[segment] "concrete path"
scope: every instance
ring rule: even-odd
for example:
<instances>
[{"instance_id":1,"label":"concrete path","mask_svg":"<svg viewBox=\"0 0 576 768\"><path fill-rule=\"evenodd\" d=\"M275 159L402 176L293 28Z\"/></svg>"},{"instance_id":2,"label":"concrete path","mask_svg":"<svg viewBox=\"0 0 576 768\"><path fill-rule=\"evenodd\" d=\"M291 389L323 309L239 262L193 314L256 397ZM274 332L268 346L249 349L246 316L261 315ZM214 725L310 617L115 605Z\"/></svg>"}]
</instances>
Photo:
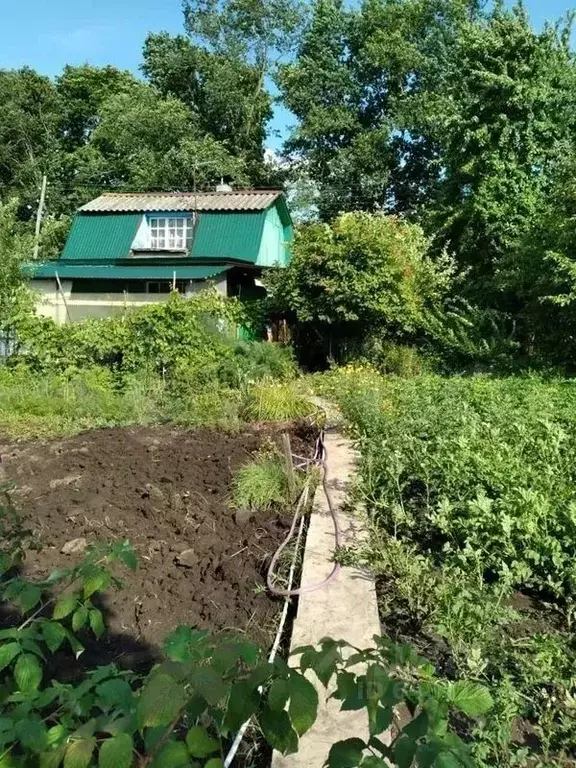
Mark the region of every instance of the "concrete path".
<instances>
[{"instance_id":1,"label":"concrete path","mask_svg":"<svg viewBox=\"0 0 576 768\"><path fill-rule=\"evenodd\" d=\"M374 580L370 575L354 567L343 567L337 577L324 588L300 597L291 642L291 648L309 644L315 645L324 637L343 639L360 648L373 647L373 635L380 633ZM311 671L308 677L318 689L320 704L316 723L301 739L298 753L286 757L274 752L271 768L322 768L332 744L338 740L354 737L368 738L367 715L365 711L340 712L340 703L334 700L326 701L329 694ZM337 432L327 431L325 440L328 456L328 487L338 515L344 545L349 546L361 539L361 519L345 510L349 484L355 468L355 458L350 442ZM321 582L331 570L334 547L333 523L325 496L320 486L316 493L305 548L301 581L302 586Z\"/></svg>"}]
</instances>

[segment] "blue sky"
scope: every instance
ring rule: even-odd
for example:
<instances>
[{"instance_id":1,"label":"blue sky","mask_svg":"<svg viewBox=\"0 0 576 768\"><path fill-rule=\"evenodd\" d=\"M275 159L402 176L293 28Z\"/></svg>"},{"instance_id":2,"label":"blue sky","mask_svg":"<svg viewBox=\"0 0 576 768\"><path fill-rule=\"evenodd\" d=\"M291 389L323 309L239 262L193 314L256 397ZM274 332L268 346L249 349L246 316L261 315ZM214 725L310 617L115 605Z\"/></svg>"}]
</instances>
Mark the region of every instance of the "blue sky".
<instances>
[{"instance_id":1,"label":"blue sky","mask_svg":"<svg viewBox=\"0 0 576 768\"><path fill-rule=\"evenodd\" d=\"M0 28L0 68L11 68L27 65L47 75L56 75L66 63L77 64L88 62L95 65L110 64L136 72L140 63L142 44L147 32L166 30L174 34L182 31L181 0L53 0L0 0L1 21ZM547 19L554 19L574 6L573 0L525 0L533 21L538 27ZM273 134L284 133L290 117L283 111L278 110L272 125ZM269 146L278 146L280 139L277 135L270 135Z\"/></svg>"}]
</instances>

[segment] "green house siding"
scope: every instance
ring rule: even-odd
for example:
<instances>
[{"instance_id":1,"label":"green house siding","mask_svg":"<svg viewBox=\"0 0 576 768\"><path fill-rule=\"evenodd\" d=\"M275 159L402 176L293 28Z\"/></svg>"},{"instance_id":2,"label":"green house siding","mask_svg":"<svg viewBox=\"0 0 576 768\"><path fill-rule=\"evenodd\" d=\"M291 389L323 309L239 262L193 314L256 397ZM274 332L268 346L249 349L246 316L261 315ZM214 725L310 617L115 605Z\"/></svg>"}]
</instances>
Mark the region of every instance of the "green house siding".
<instances>
[{"instance_id":1,"label":"green house siding","mask_svg":"<svg viewBox=\"0 0 576 768\"><path fill-rule=\"evenodd\" d=\"M242 213L204 212L199 215L191 249L191 257L201 259L229 259L240 260L256 264L259 253L259 249L267 211L259 212Z\"/></svg>"},{"instance_id":2,"label":"green house siding","mask_svg":"<svg viewBox=\"0 0 576 768\"><path fill-rule=\"evenodd\" d=\"M258 256L256 261L256 265L264 267L286 266L288 262L288 253L286 245L287 233L287 228L282 221L276 206L269 208L266 214Z\"/></svg>"},{"instance_id":3,"label":"green house siding","mask_svg":"<svg viewBox=\"0 0 576 768\"><path fill-rule=\"evenodd\" d=\"M112 260L128 258L131 247L143 214L78 214L74 219L61 259L85 261L90 260Z\"/></svg>"}]
</instances>

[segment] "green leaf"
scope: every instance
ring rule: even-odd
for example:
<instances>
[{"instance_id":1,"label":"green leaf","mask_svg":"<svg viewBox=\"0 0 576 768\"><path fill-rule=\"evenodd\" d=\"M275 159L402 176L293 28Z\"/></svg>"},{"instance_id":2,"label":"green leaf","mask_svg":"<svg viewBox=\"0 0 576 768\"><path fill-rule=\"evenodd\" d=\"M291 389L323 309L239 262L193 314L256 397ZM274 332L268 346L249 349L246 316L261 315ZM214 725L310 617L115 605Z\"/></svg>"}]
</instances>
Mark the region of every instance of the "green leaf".
<instances>
[{"instance_id":1,"label":"green leaf","mask_svg":"<svg viewBox=\"0 0 576 768\"><path fill-rule=\"evenodd\" d=\"M322 683L326 686L334 673L336 668L336 664L341 655L337 645L331 645L324 650L318 653L312 667L314 671Z\"/></svg>"},{"instance_id":2,"label":"green leaf","mask_svg":"<svg viewBox=\"0 0 576 768\"><path fill-rule=\"evenodd\" d=\"M89 611L89 623L92 630L95 636L99 639L105 631L105 627L102 613L99 609L95 608L91 608Z\"/></svg>"},{"instance_id":3,"label":"green leaf","mask_svg":"<svg viewBox=\"0 0 576 768\"><path fill-rule=\"evenodd\" d=\"M71 572L71 568L57 568L49 574L48 578L43 582L46 585L53 585L67 577Z\"/></svg>"},{"instance_id":4,"label":"green leaf","mask_svg":"<svg viewBox=\"0 0 576 768\"><path fill-rule=\"evenodd\" d=\"M361 763L363 752L366 747L365 742L358 738L350 738L336 743L331 747L328 758L328 764L329 768L355 768Z\"/></svg>"},{"instance_id":5,"label":"green leaf","mask_svg":"<svg viewBox=\"0 0 576 768\"><path fill-rule=\"evenodd\" d=\"M416 753L417 746L417 742L405 734L402 734L395 742L393 746L393 755L395 763L399 768L410 768Z\"/></svg>"},{"instance_id":6,"label":"green leaf","mask_svg":"<svg viewBox=\"0 0 576 768\"><path fill-rule=\"evenodd\" d=\"M186 703L187 697L186 690L169 675L163 672L158 672L149 677L142 690L137 706L137 712L138 724L141 729L145 727L167 726L174 720Z\"/></svg>"},{"instance_id":7,"label":"green leaf","mask_svg":"<svg viewBox=\"0 0 576 768\"><path fill-rule=\"evenodd\" d=\"M22 649L36 655L43 660L45 660L45 656L41 648L36 641L30 638L24 638L21 642Z\"/></svg>"},{"instance_id":8,"label":"green leaf","mask_svg":"<svg viewBox=\"0 0 576 768\"><path fill-rule=\"evenodd\" d=\"M26 653L19 656L14 669L14 675L16 683L20 691L29 692L37 689L42 679L42 671L36 655Z\"/></svg>"},{"instance_id":9,"label":"green leaf","mask_svg":"<svg viewBox=\"0 0 576 768\"><path fill-rule=\"evenodd\" d=\"M493 700L489 691L485 686L469 681L464 680L449 684L447 691L448 700L451 705L459 709L465 714L471 717L477 717L482 715L489 711L493 705Z\"/></svg>"},{"instance_id":10,"label":"green leaf","mask_svg":"<svg viewBox=\"0 0 576 768\"><path fill-rule=\"evenodd\" d=\"M375 756L370 755L363 758L361 764L360 763L361 768L389 768L390 763L383 759Z\"/></svg>"},{"instance_id":11,"label":"green leaf","mask_svg":"<svg viewBox=\"0 0 576 768\"><path fill-rule=\"evenodd\" d=\"M88 610L84 605L80 605L74 613L72 617L72 625L73 631L77 632L84 627L88 618Z\"/></svg>"},{"instance_id":12,"label":"green leaf","mask_svg":"<svg viewBox=\"0 0 576 768\"><path fill-rule=\"evenodd\" d=\"M212 758L205 764L204 768L224 768L224 764L221 758Z\"/></svg>"},{"instance_id":13,"label":"green leaf","mask_svg":"<svg viewBox=\"0 0 576 768\"><path fill-rule=\"evenodd\" d=\"M220 750L220 741L210 736L207 731L203 726L197 725L190 728L186 736L186 743L192 757L204 758Z\"/></svg>"},{"instance_id":14,"label":"green leaf","mask_svg":"<svg viewBox=\"0 0 576 768\"><path fill-rule=\"evenodd\" d=\"M185 744L182 742L171 741L164 745L155 757L152 764L152 768L187 768L190 764L190 756Z\"/></svg>"},{"instance_id":15,"label":"green leaf","mask_svg":"<svg viewBox=\"0 0 576 768\"><path fill-rule=\"evenodd\" d=\"M208 703L216 707L227 694L227 688L224 683L221 676L213 669L209 667L200 667L193 672L190 678L191 683L196 692L203 696Z\"/></svg>"},{"instance_id":16,"label":"green leaf","mask_svg":"<svg viewBox=\"0 0 576 768\"><path fill-rule=\"evenodd\" d=\"M105 569L97 569L87 577L84 582L84 598L86 599L90 597L95 593L106 589L110 582L110 575Z\"/></svg>"},{"instance_id":17,"label":"green leaf","mask_svg":"<svg viewBox=\"0 0 576 768\"><path fill-rule=\"evenodd\" d=\"M311 682L301 675L297 673L293 673L288 680L290 696L290 702L288 710L293 727L300 737L312 726L316 719L318 706L318 694Z\"/></svg>"},{"instance_id":18,"label":"green leaf","mask_svg":"<svg viewBox=\"0 0 576 768\"><path fill-rule=\"evenodd\" d=\"M12 731L14 726L14 722L12 718L8 717L0 717L0 733L3 734L9 731Z\"/></svg>"},{"instance_id":19,"label":"green leaf","mask_svg":"<svg viewBox=\"0 0 576 768\"><path fill-rule=\"evenodd\" d=\"M52 621L48 621L41 624L41 631L46 644L51 652L55 652L66 638L67 634L65 629L58 622Z\"/></svg>"},{"instance_id":20,"label":"green leaf","mask_svg":"<svg viewBox=\"0 0 576 768\"><path fill-rule=\"evenodd\" d=\"M7 643L0 646L0 670L1 670L8 666L18 654L20 654L22 649L18 642L10 642L12 643Z\"/></svg>"},{"instance_id":21,"label":"green leaf","mask_svg":"<svg viewBox=\"0 0 576 768\"><path fill-rule=\"evenodd\" d=\"M15 734L24 748L36 752L40 752L48 746L46 727L43 721L38 718L19 720L15 726Z\"/></svg>"},{"instance_id":22,"label":"green leaf","mask_svg":"<svg viewBox=\"0 0 576 768\"><path fill-rule=\"evenodd\" d=\"M96 738L91 737L71 742L68 744L64 758L64 768L86 768L90 764L93 752L96 744Z\"/></svg>"},{"instance_id":23,"label":"green leaf","mask_svg":"<svg viewBox=\"0 0 576 768\"><path fill-rule=\"evenodd\" d=\"M261 698L257 690L247 681L240 680L233 683L228 701L228 705L224 722L224 727L233 732L237 732L243 724L257 711Z\"/></svg>"},{"instance_id":24,"label":"green leaf","mask_svg":"<svg viewBox=\"0 0 576 768\"><path fill-rule=\"evenodd\" d=\"M264 736L269 745L283 754L289 754L297 751L298 745L298 737L296 732L293 728L290 718L287 712L283 710L279 711L272 710L268 707L264 707L260 713L258 720Z\"/></svg>"},{"instance_id":25,"label":"green leaf","mask_svg":"<svg viewBox=\"0 0 576 768\"><path fill-rule=\"evenodd\" d=\"M63 745L54 750L42 753L39 757L39 768L59 768L68 745Z\"/></svg>"},{"instance_id":26,"label":"green leaf","mask_svg":"<svg viewBox=\"0 0 576 768\"><path fill-rule=\"evenodd\" d=\"M121 561L131 570L136 570L137 566L137 558L133 549L130 544L126 540L118 551L118 555Z\"/></svg>"},{"instance_id":27,"label":"green leaf","mask_svg":"<svg viewBox=\"0 0 576 768\"><path fill-rule=\"evenodd\" d=\"M427 711L423 711L416 717L409 722L403 729L403 733L416 740L425 736L428 732L429 718Z\"/></svg>"},{"instance_id":28,"label":"green leaf","mask_svg":"<svg viewBox=\"0 0 576 768\"><path fill-rule=\"evenodd\" d=\"M96 687L96 693L99 699L100 706L104 709L119 707L124 710L130 710L133 704L134 694L128 682L121 678L115 678L104 681Z\"/></svg>"},{"instance_id":29,"label":"green leaf","mask_svg":"<svg viewBox=\"0 0 576 768\"><path fill-rule=\"evenodd\" d=\"M434 764L434 768L462 768L463 764L457 757L449 752L443 752L438 755Z\"/></svg>"},{"instance_id":30,"label":"green leaf","mask_svg":"<svg viewBox=\"0 0 576 768\"><path fill-rule=\"evenodd\" d=\"M131 735L127 733L121 733L102 742L99 753L99 760L98 764L100 768L131 768L133 761L133 740Z\"/></svg>"},{"instance_id":31,"label":"green leaf","mask_svg":"<svg viewBox=\"0 0 576 768\"><path fill-rule=\"evenodd\" d=\"M272 710L283 710L289 698L290 694L288 680L279 678L273 681L268 692L268 704Z\"/></svg>"},{"instance_id":32,"label":"green leaf","mask_svg":"<svg viewBox=\"0 0 576 768\"><path fill-rule=\"evenodd\" d=\"M48 729L47 734L47 743L50 747L61 744L67 735L69 731L61 724L57 724Z\"/></svg>"},{"instance_id":33,"label":"green leaf","mask_svg":"<svg viewBox=\"0 0 576 768\"><path fill-rule=\"evenodd\" d=\"M194 636L194 632L190 627L184 626L179 626L165 638L163 649L165 655L174 662L185 662L190 659L191 653L190 649Z\"/></svg>"},{"instance_id":34,"label":"green leaf","mask_svg":"<svg viewBox=\"0 0 576 768\"><path fill-rule=\"evenodd\" d=\"M83 653L84 647L71 632L64 628L66 633L67 639L73 652L77 658Z\"/></svg>"},{"instance_id":35,"label":"green leaf","mask_svg":"<svg viewBox=\"0 0 576 768\"><path fill-rule=\"evenodd\" d=\"M42 595L42 589L36 585L28 584L20 593L18 597L18 603L20 608L23 613L26 613L36 606L41 599Z\"/></svg>"},{"instance_id":36,"label":"green leaf","mask_svg":"<svg viewBox=\"0 0 576 768\"><path fill-rule=\"evenodd\" d=\"M4 587L4 599L7 601L11 601L15 599L23 590L26 586L26 582L20 578L16 578Z\"/></svg>"},{"instance_id":37,"label":"green leaf","mask_svg":"<svg viewBox=\"0 0 576 768\"><path fill-rule=\"evenodd\" d=\"M370 723L371 736L373 736L381 733L389 727L393 721L394 711L392 707L385 708L380 706L378 706Z\"/></svg>"},{"instance_id":38,"label":"green leaf","mask_svg":"<svg viewBox=\"0 0 576 768\"><path fill-rule=\"evenodd\" d=\"M78 603L77 595L73 593L62 596L55 604L53 612L53 619L59 620L64 618L74 611Z\"/></svg>"}]
</instances>

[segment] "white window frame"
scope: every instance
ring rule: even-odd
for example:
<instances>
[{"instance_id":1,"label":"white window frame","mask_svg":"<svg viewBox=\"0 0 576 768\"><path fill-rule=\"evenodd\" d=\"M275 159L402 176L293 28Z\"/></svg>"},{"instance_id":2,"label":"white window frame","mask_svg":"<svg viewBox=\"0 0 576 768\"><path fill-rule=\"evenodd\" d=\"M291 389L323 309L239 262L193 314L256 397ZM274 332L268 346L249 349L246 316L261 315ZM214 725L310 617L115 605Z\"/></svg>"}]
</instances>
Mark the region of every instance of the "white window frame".
<instances>
[{"instance_id":1,"label":"white window frame","mask_svg":"<svg viewBox=\"0 0 576 768\"><path fill-rule=\"evenodd\" d=\"M150 244L151 250L172 251L187 251L189 232L192 226L192 221L189 217L167 216L150 216L148 222L150 237Z\"/></svg>"}]
</instances>

